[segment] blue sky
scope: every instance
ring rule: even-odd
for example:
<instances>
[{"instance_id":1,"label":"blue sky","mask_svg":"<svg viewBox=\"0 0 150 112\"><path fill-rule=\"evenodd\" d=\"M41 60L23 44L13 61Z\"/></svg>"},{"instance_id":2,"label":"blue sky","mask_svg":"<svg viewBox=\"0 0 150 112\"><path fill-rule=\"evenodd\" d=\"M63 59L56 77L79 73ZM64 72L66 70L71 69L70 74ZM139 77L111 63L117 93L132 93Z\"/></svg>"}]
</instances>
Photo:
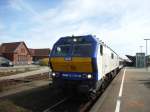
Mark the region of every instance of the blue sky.
<instances>
[{"instance_id":1,"label":"blue sky","mask_svg":"<svg viewBox=\"0 0 150 112\"><path fill-rule=\"evenodd\" d=\"M150 1L148 0L0 0L0 43L7 42L21 41L25 41L28 47L33 48L46 48L49 47L50 49L56 40L63 36L74 35L78 35L91 34L95 35L102 40L119 54L123 56L127 54L135 55L135 53L140 51L139 46L144 46L142 51L145 51L145 43L144 38L150 38ZM150 48L150 41L149 43L149 50ZM150 55L150 49L149 52Z\"/></svg>"}]
</instances>

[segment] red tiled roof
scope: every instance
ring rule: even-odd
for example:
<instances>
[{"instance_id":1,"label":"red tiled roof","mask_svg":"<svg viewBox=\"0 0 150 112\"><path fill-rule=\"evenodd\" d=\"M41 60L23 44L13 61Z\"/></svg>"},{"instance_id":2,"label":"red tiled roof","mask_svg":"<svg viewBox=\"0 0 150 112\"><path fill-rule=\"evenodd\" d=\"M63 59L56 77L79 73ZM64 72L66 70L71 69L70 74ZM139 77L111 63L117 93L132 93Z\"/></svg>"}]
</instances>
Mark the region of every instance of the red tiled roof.
<instances>
[{"instance_id":1,"label":"red tiled roof","mask_svg":"<svg viewBox=\"0 0 150 112\"><path fill-rule=\"evenodd\" d=\"M23 42L14 42L10 43L2 43L1 46L1 53L11 53L15 51L18 46L22 43L25 43Z\"/></svg>"},{"instance_id":2,"label":"red tiled roof","mask_svg":"<svg viewBox=\"0 0 150 112\"><path fill-rule=\"evenodd\" d=\"M46 48L44 49L29 49L30 52L32 56L48 56L50 51L50 49Z\"/></svg>"}]
</instances>

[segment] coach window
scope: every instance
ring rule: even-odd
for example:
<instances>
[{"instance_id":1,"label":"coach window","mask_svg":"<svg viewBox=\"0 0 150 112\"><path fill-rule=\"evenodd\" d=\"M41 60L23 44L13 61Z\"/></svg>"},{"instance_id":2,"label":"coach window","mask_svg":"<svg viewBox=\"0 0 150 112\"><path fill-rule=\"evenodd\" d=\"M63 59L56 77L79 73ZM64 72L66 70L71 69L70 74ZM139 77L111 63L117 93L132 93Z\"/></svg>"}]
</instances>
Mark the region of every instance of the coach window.
<instances>
[{"instance_id":1,"label":"coach window","mask_svg":"<svg viewBox=\"0 0 150 112\"><path fill-rule=\"evenodd\" d=\"M101 57L103 54L103 47L104 46L100 45L100 51Z\"/></svg>"},{"instance_id":2,"label":"coach window","mask_svg":"<svg viewBox=\"0 0 150 112\"><path fill-rule=\"evenodd\" d=\"M111 53L111 58L114 59L114 55L115 54Z\"/></svg>"}]
</instances>

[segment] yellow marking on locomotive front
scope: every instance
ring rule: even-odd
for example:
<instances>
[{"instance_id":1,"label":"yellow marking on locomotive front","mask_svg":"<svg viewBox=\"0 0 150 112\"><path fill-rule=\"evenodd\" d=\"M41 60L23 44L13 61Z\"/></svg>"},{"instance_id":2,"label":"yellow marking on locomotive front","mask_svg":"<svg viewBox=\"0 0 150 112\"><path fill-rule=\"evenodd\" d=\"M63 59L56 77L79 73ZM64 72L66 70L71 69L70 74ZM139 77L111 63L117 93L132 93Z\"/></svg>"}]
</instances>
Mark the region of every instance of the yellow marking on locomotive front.
<instances>
[{"instance_id":1,"label":"yellow marking on locomotive front","mask_svg":"<svg viewBox=\"0 0 150 112\"><path fill-rule=\"evenodd\" d=\"M92 59L89 57L72 57L72 59L70 60L65 60L65 58L63 57L54 57L50 59L53 69L53 71L62 72L86 72L91 73L92 71Z\"/></svg>"}]
</instances>

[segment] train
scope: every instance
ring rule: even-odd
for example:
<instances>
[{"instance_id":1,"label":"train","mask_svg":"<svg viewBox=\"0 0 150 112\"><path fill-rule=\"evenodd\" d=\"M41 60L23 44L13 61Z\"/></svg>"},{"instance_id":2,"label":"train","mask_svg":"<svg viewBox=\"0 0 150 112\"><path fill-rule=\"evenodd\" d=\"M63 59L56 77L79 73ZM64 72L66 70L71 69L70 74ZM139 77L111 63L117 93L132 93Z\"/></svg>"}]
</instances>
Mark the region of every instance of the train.
<instances>
[{"instance_id":1,"label":"train","mask_svg":"<svg viewBox=\"0 0 150 112\"><path fill-rule=\"evenodd\" d=\"M82 93L90 93L90 92L94 93L104 88L106 81L111 80L119 71L119 70L123 68L123 59L119 57L119 55L104 43L95 36L91 35L84 35L80 36L68 36L59 38L59 40L54 44L49 57L49 64L52 70L52 74L51 74L53 85L54 85L64 90L71 89L73 89L81 92Z\"/></svg>"}]
</instances>

